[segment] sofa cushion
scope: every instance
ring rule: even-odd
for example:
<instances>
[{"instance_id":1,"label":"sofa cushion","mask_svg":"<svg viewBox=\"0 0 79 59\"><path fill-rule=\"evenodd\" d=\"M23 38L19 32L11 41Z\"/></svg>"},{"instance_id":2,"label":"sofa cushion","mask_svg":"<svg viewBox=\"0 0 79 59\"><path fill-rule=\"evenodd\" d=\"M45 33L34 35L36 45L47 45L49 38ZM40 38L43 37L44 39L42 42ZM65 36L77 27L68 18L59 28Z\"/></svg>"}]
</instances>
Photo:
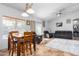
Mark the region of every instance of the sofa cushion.
<instances>
[{"instance_id":1,"label":"sofa cushion","mask_svg":"<svg viewBox=\"0 0 79 59\"><path fill-rule=\"evenodd\" d=\"M59 38L61 38L72 39L72 31L55 31L54 37Z\"/></svg>"}]
</instances>

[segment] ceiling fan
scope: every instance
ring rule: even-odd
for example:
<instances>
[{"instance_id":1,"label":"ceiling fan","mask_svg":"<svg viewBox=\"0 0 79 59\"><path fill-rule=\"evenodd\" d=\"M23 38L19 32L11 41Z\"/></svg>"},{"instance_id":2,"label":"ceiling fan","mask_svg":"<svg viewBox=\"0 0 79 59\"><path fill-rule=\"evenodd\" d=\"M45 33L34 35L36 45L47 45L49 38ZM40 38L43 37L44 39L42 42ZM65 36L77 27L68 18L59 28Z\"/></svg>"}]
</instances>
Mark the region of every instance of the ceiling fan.
<instances>
[{"instance_id":1,"label":"ceiling fan","mask_svg":"<svg viewBox=\"0 0 79 59\"><path fill-rule=\"evenodd\" d=\"M57 16L61 16L62 15L64 10L66 9L64 8L62 9L61 9L57 12L59 13L56 13Z\"/></svg>"},{"instance_id":2,"label":"ceiling fan","mask_svg":"<svg viewBox=\"0 0 79 59\"><path fill-rule=\"evenodd\" d=\"M32 7L33 5L33 3L26 3L26 12L30 14L34 14L34 11Z\"/></svg>"},{"instance_id":3,"label":"ceiling fan","mask_svg":"<svg viewBox=\"0 0 79 59\"><path fill-rule=\"evenodd\" d=\"M34 14L34 10L32 8L33 3L26 3L24 11L22 14L23 17L28 17L29 15L30 14Z\"/></svg>"}]
</instances>

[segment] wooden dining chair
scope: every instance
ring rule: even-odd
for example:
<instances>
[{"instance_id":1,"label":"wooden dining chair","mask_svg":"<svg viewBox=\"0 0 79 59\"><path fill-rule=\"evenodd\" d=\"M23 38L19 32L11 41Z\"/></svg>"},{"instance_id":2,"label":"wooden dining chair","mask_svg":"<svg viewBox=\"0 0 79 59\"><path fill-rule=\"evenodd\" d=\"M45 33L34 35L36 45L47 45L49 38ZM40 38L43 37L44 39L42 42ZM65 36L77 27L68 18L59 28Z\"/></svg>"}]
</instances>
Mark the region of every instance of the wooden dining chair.
<instances>
[{"instance_id":1,"label":"wooden dining chair","mask_svg":"<svg viewBox=\"0 0 79 59\"><path fill-rule=\"evenodd\" d=\"M29 49L30 51L31 56L32 54L32 50L33 38L33 32L24 32L24 42L26 46L26 49L27 53Z\"/></svg>"},{"instance_id":2,"label":"wooden dining chair","mask_svg":"<svg viewBox=\"0 0 79 59\"><path fill-rule=\"evenodd\" d=\"M18 34L20 32L16 31L11 31L10 33L9 31L8 40L8 44L9 56L12 51L12 57L15 49L16 52L17 40L14 40L13 35L14 34Z\"/></svg>"}]
</instances>

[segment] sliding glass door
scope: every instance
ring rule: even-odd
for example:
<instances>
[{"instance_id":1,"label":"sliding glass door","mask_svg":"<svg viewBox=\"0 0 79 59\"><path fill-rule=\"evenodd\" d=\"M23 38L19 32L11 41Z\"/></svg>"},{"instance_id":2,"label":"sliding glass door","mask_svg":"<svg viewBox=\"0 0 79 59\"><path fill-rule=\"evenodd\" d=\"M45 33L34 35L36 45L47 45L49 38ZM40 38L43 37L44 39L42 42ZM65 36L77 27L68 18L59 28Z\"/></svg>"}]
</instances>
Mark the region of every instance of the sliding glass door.
<instances>
[{"instance_id":1,"label":"sliding glass door","mask_svg":"<svg viewBox=\"0 0 79 59\"><path fill-rule=\"evenodd\" d=\"M21 33L23 34L24 31L27 31L26 27L27 29L26 22L23 20L12 19L10 18L2 17L1 23L2 27L1 30L2 28L1 38L2 36L1 41L1 48L3 49L8 47L8 33L11 31L17 30Z\"/></svg>"}]
</instances>

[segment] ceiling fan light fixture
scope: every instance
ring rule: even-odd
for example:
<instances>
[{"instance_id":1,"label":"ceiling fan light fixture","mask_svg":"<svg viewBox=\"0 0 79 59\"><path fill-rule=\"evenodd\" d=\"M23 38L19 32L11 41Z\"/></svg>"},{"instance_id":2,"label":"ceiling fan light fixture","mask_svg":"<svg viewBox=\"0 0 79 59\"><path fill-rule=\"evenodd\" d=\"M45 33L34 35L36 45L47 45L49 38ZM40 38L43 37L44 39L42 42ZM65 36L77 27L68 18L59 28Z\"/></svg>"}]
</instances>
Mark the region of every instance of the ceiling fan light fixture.
<instances>
[{"instance_id":1,"label":"ceiling fan light fixture","mask_svg":"<svg viewBox=\"0 0 79 59\"><path fill-rule=\"evenodd\" d=\"M75 23L79 22L75 20L74 23Z\"/></svg>"},{"instance_id":2,"label":"ceiling fan light fixture","mask_svg":"<svg viewBox=\"0 0 79 59\"><path fill-rule=\"evenodd\" d=\"M25 12L23 13L22 14L23 17L28 17L29 15Z\"/></svg>"},{"instance_id":3,"label":"ceiling fan light fixture","mask_svg":"<svg viewBox=\"0 0 79 59\"><path fill-rule=\"evenodd\" d=\"M58 17L61 16L62 13L58 13L57 15Z\"/></svg>"},{"instance_id":4,"label":"ceiling fan light fixture","mask_svg":"<svg viewBox=\"0 0 79 59\"><path fill-rule=\"evenodd\" d=\"M27 11L27 13L32 14L34 14L35 13L33 9L31 8L30 7Z\"/></svg>"}]
</instances>

